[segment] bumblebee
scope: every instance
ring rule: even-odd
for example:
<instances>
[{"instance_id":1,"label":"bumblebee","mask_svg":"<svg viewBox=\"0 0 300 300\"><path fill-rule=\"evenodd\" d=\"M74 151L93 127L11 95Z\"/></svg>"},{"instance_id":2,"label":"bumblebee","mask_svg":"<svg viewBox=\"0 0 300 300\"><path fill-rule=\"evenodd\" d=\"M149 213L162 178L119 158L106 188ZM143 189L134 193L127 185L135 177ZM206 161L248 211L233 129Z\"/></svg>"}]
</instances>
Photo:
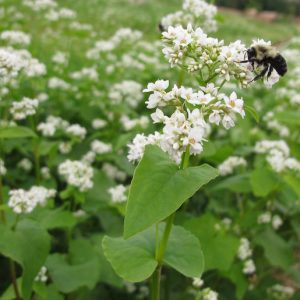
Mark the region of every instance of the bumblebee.
<instances>
[{"instance_id":1,"label":"bumblebee","mask_svg":"<svg viewBox=\"0 0 300 300\"><path fill-rule=\"evenodd\" d=\"M256 63L257 66L263 66L261 73L254 77L255 78L251 81L255 81L265 76L270 77L274 69L275 69L279 76L283 76L287 73L287 64L285 58L280 54L276 48L265 42L257 42L252 45L247 51L247 60L241 61L241 63L251 63L253 71Z\"/></svg>"}]
</instances>

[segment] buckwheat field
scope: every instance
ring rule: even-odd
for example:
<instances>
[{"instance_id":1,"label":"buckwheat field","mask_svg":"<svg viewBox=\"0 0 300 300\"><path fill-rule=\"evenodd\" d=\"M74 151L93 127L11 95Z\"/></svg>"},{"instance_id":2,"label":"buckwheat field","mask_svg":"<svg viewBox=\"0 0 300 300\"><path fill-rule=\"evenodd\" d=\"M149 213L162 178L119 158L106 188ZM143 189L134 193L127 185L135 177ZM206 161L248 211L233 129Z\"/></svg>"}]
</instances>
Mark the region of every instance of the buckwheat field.
<instances>
[{"instance_id":1,"label":"buckwheat field","mask_svg":"<svg viewBox=\"0 0 300 300\"><path fill-rule=\"evenodd\" d=\"M0 300L270 300L300 300L300 29L286 14L271 23L238 11L220 9L211 1L191 0L0 0Z\"/></svg>"}]
</instances>

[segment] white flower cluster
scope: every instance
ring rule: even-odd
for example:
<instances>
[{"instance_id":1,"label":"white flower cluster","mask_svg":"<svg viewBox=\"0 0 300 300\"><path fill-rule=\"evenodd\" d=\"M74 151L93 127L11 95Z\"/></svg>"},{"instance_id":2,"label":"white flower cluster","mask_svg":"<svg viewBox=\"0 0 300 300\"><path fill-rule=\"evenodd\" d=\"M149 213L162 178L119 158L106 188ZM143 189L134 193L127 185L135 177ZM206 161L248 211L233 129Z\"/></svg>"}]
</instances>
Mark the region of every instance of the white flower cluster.
<instances>
[{"instance_id":1,"label":"white flower cluster","mask_svg":"<svg viewBox=\"0 0 300 300\"><path fill-rule=\"evenodd\" d=\"M10 81L11 79L16 77L23 66L22 63L20 56L16 55L16 53L9 51L9 49L0 48L0 78L1 78L0 82L6 83Z\"/></svg>"},{"instance_id":2,"label":"white flower cluster","mask_svg":"<svg viewBox=\"0 0 300 300\"><path fill-rule=\"evenodd\" d=\"M207 32L217 31L217 24L215 18L217 13L217 9L215 5L209 4L203 0L184 0L182 10L176 12L172 14L167 15L161 20L161 24L163 28L167 28L170 26L174 26L179 25L186 26L190 23L203 28Z\"/></svg>"},{"instance_id":3,"label":"white flower cluster","mask_svg":"<svg viewBox=\"0 0 300 300\"><path fill-rule=\"evenodd\" d=\"M199 299L204 300L218 300L218 293L209 288L205 288L205 289L201 291L201 295Z\"/></svg>"},{"instance_id":4,"label":"white flower cluster","mask_svg":"<svg viewBox=\"0 0 300 300\"><path fill-rule=\"evenodd\" d=\"M112 85L109 91L109 98L115 106L116 105L120 104L123 102L134 108L136 108L141 100L143 99L142 89L142 85L139 83L135 81L131 80L125 80L121 82L113 85Z\"/></svg>"},{"instance_id":5,"label":"white flower cluster","mask_svg":"<svg viewBox=\"0 0 300 300\"><path fill-rule=\"evenodd\" d=\"M57 4L55 0L23 0L22 4L30 8L35 11L47 10L48 9L54 8L58 5Z\"/></svg>"},{"instance_id":6,"label":"white flower cluster","mask_svg":"<svg viewBox=\"0 0 300 300\"><path fill-rule=\"evenodd\" d=\"M47 268L44 266L42 266L39 272L35 278L35 281L39 282L43 282L43 283L47 282L48 278L47 273Z\"/></svg>"},{"instance_id":7,"label":"white flower cluster","mask_svg":"<svg viewBox=\"0 0 300 300\"><path fill-rule=\"evenodd\" d=\"M122 115L120 119L120 122L123 128L127 131L129 131L138 126L142 128L143 129L147 128L149 124L149 118L146 116L142 116L139 118L134 119L130 119L127 115Z\"/></svg>"},{"instance_id":8,"label":"white flower cluster","mask_svg":"<svg viewBox=\"0 0 300 300\"><path fill-rule=\"evenodd\" d=\"M7 30L0 33L0 39L6 42L10 45L17 45L26 46L30 44L31 40L31 36L21 31L9 30Z\"/></svg>"},{"instance_id":9,"label":"white flower cluster","mask_svg":"<svg viewBox=\"0 0 300 300\"><path fill-rule=\"evenodd\" d=\"M107 124L107 122L105 120L97 118L98 119L94 119L92 122L92 125L93 129L99 129L104 128Z\"/></svg>"},{"instance_id":10,"label":"white flower cluster","mask_svg":"<svg viewBox=\"0 0 300 300\"><path fill-rule=\"evenodd\" d=\"M55 132L60 129L64 131L69 127L69 123L61 118L59 117L53 116L51 115L47 117L46 122L43 122L39 124L38 123L37 130L41 131L42 135L45 136L54 136Z\"/></svg>"},{"instance_id":11,"label":"white flower cluster","mask_svg":"<svg viewBox=\"0 0 300 300\"><path fill-rule=\"evenodd\" d=\"M112 187L108 189L108 193L111 195L111 199L113 203L121 203L126 201L127 199L127 194L126 196L127 188L123 185L121 184L114 187Z\"/></svg>"},{"instance_id":12,"label":"white flower cluster","mask_svg":"<svg viewBox=\"0 0 300 300\"><path fill-rule=\"evenodd\" d=\"M56 77L53 77L48 80L48 87L51 89L57 89L65 91L71 90L71 85L67 82L60 78Z\"/></svg>"},{"instance_id":13,"label":"white flower cluster","mask_svg":"<svg viewBox=\"0 0 300 300\"><path fill-rule=\"evenodd\" d=\"M280 284L276 284L274 285L268 289L268 294L275 300L287 300L291 299L294 296L295 292L294 288L286 286L284 286Z\"/></svg>"},{"instance_id":14,"label":"white flower cluster","mask_svg":"<svg viewBox=\"0 0 300 300\"><path fill-rule=\"evenodd\" d=\"M273 130L278 133L281 137L286 137L290 135L290 132L288 127L281 124L276 120L274 116L274 112L269 111L263 118L263 119L266 123L268 129Z\"/></svg>"},{"instance_id":15,"label":"white flower cluster","mask_svg":"<svg viewBox=\"0 0 300 300\"><path fill-rule=\"evenodd\" d=\"M13 78L17 76L20 71L22 71L24 75L28 77L32 77L41 76L46 74L46 69L45 65L31 55L29 51L25 49L16 49L10 47L6 48L0 48L0 74L4 76L1 78L1 82L7 83Z\"/></svg>"},{"instance_id":16,"label":"white flower cluster","mask_svg":"<svg viewBox=\"0 0 300 300\"><path fill-rule=\"evenodd\" d=\"M271 223L273 228L276 230L280 228L282 226L283 222L282 218L278 215L274 215L272 216L271 212L267 211L259 215L257 219L258 224L269 224Z\"/></svg>"},{"instance_id":17,"label":"white flower cluster","mask_svg":"<svg viewBox=\"0 0 300 300\"><path fill-rule=\"evenodd\" d=\"M300 170L300 162L296 159L290 156L290 150L288 146L284 140L274 141L264 140L256 143L255 148L255 152L262 154L267 154L266 158L268 162L274 171L279 173L284 171L291 170L299 172Z\"/></svg>"},{"instance_id":18,"label":"white flower cluster","mask_svg":"<svg viewBox=\"0 0 300 300\"><path fill-rule=\"evenodd\" d=\"M52 62L53 62L59 65L67 65L68 63L68 54L65 53L60 51L57 51L52 57Z\"/></svg>"},{"instance_id":19,"label":"white flower cluster","mask_svg":"<svg viewBox=\"0 0 300 300\"><path fill-rule=\"evenodd\" d=\"M32 162L27 158L22 158L24 159L21 159L17 165L18 168L22 169L27 172L31 171L33 166Z\"/></svg>"},{"instance_id":20,"label":"white flower cluster","mask_svg":"<svg viewBox=\"0 0 300 300\"><path fill-rule=\"evenodd\" d=\"M194 277L193 280L192 285L197 288L201 288L199 287L203 286L204 282L201 278L197 277Z\"/></svg>"},{"instance_id":21,"label":"white flower cluster","mask_svg":"<svg viewBox=\"0 0 300 300\"><path fill-rule=\"evenodd\" d=\"M88 68L84 68L79 71L74 72L70 74L70 77L75 80L79 80L86 79L93 81L98 81L98 73L96 69L96 67L92 67Z\"/></svg>"},{"instance_id":22,"label":"white flower cluster","mask_svg":"<svg viewBox=\"0 0 300 300\"><path fill-rule=\"evenodd\" d=\"M71 137L79 140L82 141L85 137L87 133L87 130L83 127L78 124L72 124L66 128L66 133L71 136Z\"/></svg>"},{"instance_id":23,"label":"white flower cluster","mask_svg":"<svg viewBox=\"0 0 300 300\"><path fill-rule=\"evenodd\" d=\"M93 186L93 177L94 173L93 168L86 164L86 163L79 161L75 161L67 160L65 161L59 165L58 170L59 174L65 177L66 180L69 185L76 187L82 192L86 191L92 188Z\"/></svg>"},{"instance_id":24,"label":"white flower cluster","mask_svg":"<svg viewBox=\"0 0 300 300\"><path fill-rule=\"evenodd\" d=\"M115 166L110 164L111 163L104 163L102 167L103 172L110 178L116 180L121 181L121 182L125 181L127 176L125 172L121 171L116 167Z\"/></svg>"},{"instance_id":25,"label":"white flower cluster","mask_svg":"<svg viewBox=\"0 0 300 300\"><path fill-rule=\"evenodd\" d=\"M112 151L112 145L110 144L105 143L99 140L94 140L91 144L91 150L96 154L103 154L108 153Z\"/></svg>"},{"instance_id":26,"label":"white flower cluster","mask_svg":"<svg viewBox=\"0 0 300 300\"><path fill-rule=\"evenodd\" d=\"M56 191L52 189L48 189L44 187L38 186L33 186L30 190L26 191L27 190L21 189L11 190L9 193L9 197L8 206L12 208L15 213L19 214L24 213L28 213L32 212L34 208L38 205L44 206L49 198L55 197Z\"/></svg>"},{"instance_id":27,"label":"white flower cluster","mask_svg":"<svg viewBox=\"0 0 300 300\"><path fill-rule=\"evenodd\" d=\"M120 46L122 45L120 44L126 43L126 45L136 43L142 36L142 32L128 28L120 28L110 39L106 40L100 40L96 42L94 48L88 50L86 54L87 58L91 59L98 60L101 53L109 53Z\"/></svg>"},{"instance_id":28,"label":"white flower cluster","mask_svg":"<svg viewBox=\"0 0 300 300\"><path fill-rule=\"evenodd\" d=\"M52 9L46 13L45 18L48 20L53 22L58 21L64 19L75 19L77 15L76 12L68 8L61 8L57 9Z\"/></svg>"},{"instance_id":29,"label":"white flower cluster","mask_svg":"<svg viewBox=\"0 0 300 300\"><path fill-rule=\"evenodd\" d=\"M159 80L154 83L149 83L147 88L143 91L152 93L146 102L149 109L158 107L173 106L177 107L174 113L169 117L165 115L159 108L151 115L154 123L164 123L162 133L157 132L147 137L143 135L137 135L129 147L129 152L128 159L132 161L139 160L143 154L144 148L147 144L156 144L160 146L162 150L168 153L173 160L179 163L182 155L186 150L188 145L190 148L190 153L195 155L201 153L203 150L202 144L209 130L209 123L218 125L221 123L227 130L235 125L234 121L236 112L244 118L243 100L238 98L234 91L229 97L224 94L218 93L218 88L211 84L200 88L199 92L194 92L192 88L181 87L179 88L175 85L171 91L166 91L169 85L169 81ZM189 105L187 111L183 110L184 105ZM204 117L207 117L207 122Z\"/></svg>"},{"instance_id":30,"label":"white flower cluster","mask_svg":"<svg viewBox=\"0 0 300 300\"><path fill-rule=\"evenodd\" d=\"M247 50L246 46L239 41L239 40L226 46L223 41L219 41L218 39L209 37L205 34L201 28L193 29L189 24L186 30L181 26L174 27L170 26L167 31L162 34L165 47L163 49L163 53L168 60L171 66L178 65L190 72L197 71L200 75L201 82L208 82L217 76L225 82L235 78L241 86L246 87L253 77L250 64L241 64L240 61L244 60L245 51ZM206 74L204 73L206 69Z\"/></svg>"},{"instance_id":31,"label":"white flower cluster","mask_svg":"<svg viewBox=\"0 0 300 300\"><path fill-rule=\"evenodd\" d=\"M241 238L240 241L240 245L238 251L238 257L243 263L243 273L248 275L251 274L255 273L256 269L254 262L252 258L252 249L251 249L249 240L246 238Z\"/></svg>"},{"instance_id":32,"label":"white flower cluster","mask_svg":"<svg viewBox=\"0 0 300 300\"><path fill-rule=\"evenodd\" d=\"M39 101L36 99L32 99L25 97L22 100L17 102L17 101L12 102L12 105L10 109L10 112L13 116L14 120L21 120L26 119L27 116L31 116L34 115L39 104Z\"/></svg>"},{"instance_id":33,"label":"white flower cluster","mask_svg":"<svg viewBox=\"0 0 300 300\"><path fill-rule=\"evenodd\" d=\"M4 162L1 158L0 160L0 176L4 176L7 172L7 170L5 166Z\"/></svg>"},{"instance_id":34,"label":"white flower cluster","mask_svg":"<svg viewBox=\"0 0 300 300\"><path fill-rule=\"evenodd\" d=\"M244 167L247 166L247 163L245 159L241 157L234 156L230 156L218 166L219 173L221 176L225 176L233 173L235 168L242 166Z\"/></svg>"}]
</instances>

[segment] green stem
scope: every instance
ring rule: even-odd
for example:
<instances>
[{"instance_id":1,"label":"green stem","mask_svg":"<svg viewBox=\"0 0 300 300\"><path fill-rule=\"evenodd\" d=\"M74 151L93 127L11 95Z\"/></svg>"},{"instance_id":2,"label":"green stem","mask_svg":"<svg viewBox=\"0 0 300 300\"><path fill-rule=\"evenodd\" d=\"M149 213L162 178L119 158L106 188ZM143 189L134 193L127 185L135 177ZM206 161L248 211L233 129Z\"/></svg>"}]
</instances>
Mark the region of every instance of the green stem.
<instances>
[{"instance_id":1,"label":"green stem","mask_svg":"<svg viewBox=\"0 0 300 300\"><path fill-rule=\"evenodd\" d=\"M16 298L16 300L20 300L21 299L17 283L16 275L15 262L14 264L13 260L9 259L10 274L11 274L12 283Z\"/></svg>"},{"instance_id":2,"label":"green stem","mask_svg":"<svg viewBox=\"0 0 300 300\"><path fill-rule=\"evenodd\" d=\"M173 223L174 217L175 217L175 213L172 214L166 219L166 223L162 239L160 242L158 249L158 251L156 254L156 259L159 265L161 265L167 246Z\"/></svg>"},{"instance_id":3,"label":"green stem","mask_svg":"<svg viewBox=\"0 0 300 300\"><path fill-rule=\"evenodd\" d=\"M159 300L160 298L160 285L161 269L161 265L158 265L152 276L151 289L151 300Z\"/></svg>"}]
</instances>

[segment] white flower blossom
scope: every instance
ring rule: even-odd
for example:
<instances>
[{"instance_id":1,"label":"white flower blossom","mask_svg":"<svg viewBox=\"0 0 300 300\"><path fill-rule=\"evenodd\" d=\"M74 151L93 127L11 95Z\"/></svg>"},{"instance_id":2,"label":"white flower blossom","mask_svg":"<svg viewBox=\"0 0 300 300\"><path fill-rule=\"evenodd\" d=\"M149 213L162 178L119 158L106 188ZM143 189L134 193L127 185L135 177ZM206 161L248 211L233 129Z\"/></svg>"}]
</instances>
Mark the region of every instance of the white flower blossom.
<instances>
[{"instance_id":1,"label":"white flower blossom","mask_svg":"<svg viewBox=\"0 0 300 300\"><path fill-rule=\"evenodd\" d=\"M15 213L19 214L24 213L28 213L32 212L34 208L38 205L44 206L49 198L53 198L57 192L54 190L39 186L33 186L30 190L26 191L27 190L21 189L11 190L9 193L9 197L8 206L12 208Z\"/></svg>"},{"instance_id":2,"label":"white flower blossom","mask_svg":"<svg viewBox=\"0 0 300 300\"><path fill-rule=\"evenodd\" d=\"M81 192L85 192L93 187L93 179L94 173L93 168L86 164L80 161L75 161L67 160L65 161L59 165L58 170L59 174L63 176L66 180L69 185L77 187Z\"/></svg>"},{"instance_id":3,"label":"white flower blossom","mask_svg":"<svg viewBox=\"0 0 300 300\"><path fill-rule=\"evenodd\" d=\"M108 189L108 193L112 196L111 197L113 203L121 203L126 201L127 200L127 196L126 194L127 188L123 185L118 185L114 187Z\"/></svg>"},{"instance_id":4,"label":"white flower blossom","mask_svg":"<svg viewBox=\"0 0 300 300\"><path fill-rule=\"evenodd\" d=\"M21 100L22 101L16 102L17 101L12 102L12 107L10 108L10 112L13 116L14 120L22 120L26 118L27 116L31 116L35 114L36 112L37 106L38 108L39 103L37 99L32 99L25 97Z\"/></svg>"}]
</instances>

